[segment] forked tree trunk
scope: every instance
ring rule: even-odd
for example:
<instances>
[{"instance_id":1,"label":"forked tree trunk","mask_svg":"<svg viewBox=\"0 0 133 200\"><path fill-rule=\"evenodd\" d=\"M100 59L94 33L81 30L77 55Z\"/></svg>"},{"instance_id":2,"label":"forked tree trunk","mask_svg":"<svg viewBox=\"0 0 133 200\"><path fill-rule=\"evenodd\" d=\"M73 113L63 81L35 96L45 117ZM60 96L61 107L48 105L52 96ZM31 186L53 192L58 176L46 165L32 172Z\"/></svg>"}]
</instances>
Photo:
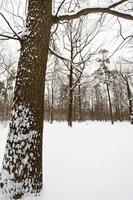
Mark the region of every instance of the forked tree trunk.
<instances>
[{"instance_id":1,"label":"forked tree trunk","mask_svg":"<svg viewBox=\"0 0 133 200\"><path fill-rule=\"evenodd\" d=\"M8 199L18 199L25 193L39 193L42 188L42 147L44 108L44 94L45 74L49 44L50 30L52 23L52 16L51 12L52 6L52 0L29 0L27 21L26 24L26 29L23 35L21 45L21 51L16 80L15 93L14 95L13 106L11 114L11 119L5 153L3 162L3 166L1 176L2 180L1 185L3 193L7 196Z\"/></svg>"}]
</instances>

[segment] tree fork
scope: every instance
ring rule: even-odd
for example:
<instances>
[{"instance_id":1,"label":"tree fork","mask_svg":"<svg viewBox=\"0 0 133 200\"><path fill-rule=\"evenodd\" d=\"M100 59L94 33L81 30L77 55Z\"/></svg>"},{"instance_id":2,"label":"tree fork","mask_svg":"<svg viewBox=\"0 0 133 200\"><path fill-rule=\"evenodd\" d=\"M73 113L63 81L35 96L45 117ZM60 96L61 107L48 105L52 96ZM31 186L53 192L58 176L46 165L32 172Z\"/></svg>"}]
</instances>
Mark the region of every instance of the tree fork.
<instances>
[{"instance_id":1,"label":"tree fork","mask_svg":"<svg viewBox=\"0 0 133 200\"><path fill-rule=\"evenodd\" d=\"M42 176L42 146L43 134L44 104L44 93L45 75L48 53L50 35L50 31L52 23L52 0L29 0L28 9L27 19L26 24L26 29L21 39L21 50L17 73L13 104L11 115L11 121L9 126L9 130L5 153L3 162L3 166L1 175L2 183L1 182L2 189L2 193L10 199L18 199L26 193L38 193L41 191L43 183Z\"/></svg>"}]
</instances>

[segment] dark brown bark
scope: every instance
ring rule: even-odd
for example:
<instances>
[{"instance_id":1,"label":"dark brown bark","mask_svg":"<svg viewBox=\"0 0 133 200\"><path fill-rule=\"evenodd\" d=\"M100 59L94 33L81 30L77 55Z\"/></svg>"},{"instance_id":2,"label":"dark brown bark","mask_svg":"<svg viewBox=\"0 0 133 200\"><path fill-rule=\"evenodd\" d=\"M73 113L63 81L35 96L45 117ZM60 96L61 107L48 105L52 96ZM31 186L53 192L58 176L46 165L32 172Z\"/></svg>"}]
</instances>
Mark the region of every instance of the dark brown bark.
<instances>
[{"instance_id":1,"label":"dark brown bark","mask_svg":"<svg viewBox=\"0 0 133 200\"><path fill-rule=\"evenodd\" d=\"M26 30L21 40L21 52L18 67L14 97L13 102L13 106L11 114L11 119L7 143L3 163L2 175L2 179L3 193L9 198L17 199L21 197L24 193L38 193L41 191L43 182L42 179L42 147L44 108L44 91L45 75L48 51L49 44L50 30L52 23L52 16L51 12L52 8L52 0L29 0L27 23Z\"/></svg>"},{"instance_id":2,"label":"dark brown bark","mask_svg":"<svg viewBox=\"0 0 133 200\"><path fill-rule=\"evenodd\" d=\"M73 58L73 45L71 40L71 61L70 66L69 81L69 93L68 108L68 126L72 127L73 117L73 64L72 66Z\"/></svg>"},{"instance_id":3,"label":"dark brown bark","mask_svg":"<svg viewBox=\"0 0 133 200\"><path fill-rule=\"evenodd\" d=\"M114 7L118 6L118 4L113 4L111 5L106 8L99 7L93 8L86 8L81 10L76 13L70 15L68 14L57 17L54 18L54 21L57 22L67 20L71 20L76 19L82 16L87 15L94 13L104 13L119 17L125 19L133 21L131 20L133 20L133 16L129 14L120 12L112 9L112 8L116 8ZM121 4L127 1L129 0L127 0L123 1L125 0L121 1Z\"/></svg>"},{"instance_id":4,"label":"dark brown bark","mask_svg":"<svg viewBox=\"0 0 133 200\"><path fill-rule=\"evenodd\" d=\"M68 124L71 128L72 127L73 115L73 88L72 90L73 82L73 68L71 64L70 68L70 72L69 83L69 95L68 110Z\"/></svg>"}]
</instances>

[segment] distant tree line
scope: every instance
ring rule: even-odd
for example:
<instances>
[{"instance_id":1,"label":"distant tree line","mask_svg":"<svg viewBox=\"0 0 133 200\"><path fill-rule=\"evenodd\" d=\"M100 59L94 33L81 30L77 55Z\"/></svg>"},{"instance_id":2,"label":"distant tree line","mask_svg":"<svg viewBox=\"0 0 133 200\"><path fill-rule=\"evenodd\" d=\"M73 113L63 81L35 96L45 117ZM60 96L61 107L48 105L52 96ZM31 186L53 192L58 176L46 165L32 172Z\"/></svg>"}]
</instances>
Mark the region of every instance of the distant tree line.
<instances>
[{"instance_id":1,"label":"distant tree line","mask_svg":"<svg viewBox=\"0 0 133 200\"><path fill-rule=\"evenodd\" d=\"M109 60L106 55L108 51L103 49L99 53L103 56L97 60L99 66L93 73L89 75L84 71L85 65L81 66L81 65L76 68L71 69L73 66L68 67L65 71L65 67L60 69L60 63L56 58L53 69L48 68L46 78L45 96L44 115L44 119L52 124L54 120L57 121L68 121L68 125L72 127L72 122L77 121L81 122L86 120L109 121L113 124L117 121L121 122L126 120L133 122L133 90L132 92L133 84L133 76L132 63L128 61L118 61L116 66L112 68ZM4 80L0 80L0 120L9 120L10 116L10 112L12 105L13 93L15 78L15 71L11 64L6 71Z\"/></svg>"},{"instance_id":2,"label":"distant tree line","mask_svg":"<svg viewBox=\"0 0 133 200\"><path fill-rule=\"evenodd\" d=\"M112 68L110 66L110 61L106 57L107 50L101 50L102 58L98 60L99 64L99 68L90 75L83 73L77 83L76 78L73 73L73 84L76 83L77 84L72 87L69 82L70 76L64 73L63 76L60 71L57 65L51 73L49 70L49 75L47 78L46 86L45 105L45 120L53 122L53 120L62 121L67 120L70 126L70 119L72 127L72 121L82 121L89 120L108 121L110 120L113 125L116 120L121 122L126 120L133 122L133 104L133 90L132 92L133 84L133 72L132 67L130 62L119 61L118 65ZM74 99L70 108L70 106L70 98ZM69 113L70 113L69 109L71 109L71 120ZM74 91L70 94L70 89ZM51 82L52 75L54 77ZM72 97L69 96L72 95Z\"/></svg>"}]
</instances>

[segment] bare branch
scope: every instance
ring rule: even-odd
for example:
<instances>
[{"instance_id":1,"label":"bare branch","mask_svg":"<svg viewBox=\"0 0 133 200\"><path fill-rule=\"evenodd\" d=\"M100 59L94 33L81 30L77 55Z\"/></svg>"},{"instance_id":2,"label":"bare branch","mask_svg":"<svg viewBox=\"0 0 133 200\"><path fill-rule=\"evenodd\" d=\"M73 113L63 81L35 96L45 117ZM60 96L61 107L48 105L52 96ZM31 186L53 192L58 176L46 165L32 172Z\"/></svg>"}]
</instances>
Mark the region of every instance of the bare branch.
<instances>
[{"instance_id":1,"label":"bare branch","mask_svg":"<svg viewBox=\"0 0 133 200\"><path fill-rule=\"evenodd\" d=\"M123 40L117 47L113 52L108 58L109 59L110 58L121 48L125 41L128 41L133 38L133 35L130 35L125 38Z\"/></svg>"},{"instance_id":2,"label":"bare branch","mask_svg":"<svg viewBox=\"0 0 133 200\"><path fill-rule=\"evenodd\" d=\"M55 51L50 48L49 49L50 54L52 54L62 60L64 60L68 62L70 62L70 60L61 56L62 55L58 55Z\"/></svg>"},{"instance_id":3,"label":"bare branch","mask_svg":"<svg viewBox=\"0 0 133 200\"><path fill-rule=\"evenodd\" d=\"M21 39L17 33L16 33L12 27L9 22L1 12L0 14L7 24L11 30L18 39L20 42L21 40Z\"/></svg>"},{"instance_id":4,"label":"bare branch","mask_svg":"<svg viewBox=\"0 0 133 200\"><path fill-rule=\"evenodd\" d=\"M124 3L125 2L129 1L127 0L120 0L122 1L118 1L118 2L113 4L108 7L109 9L114 8Z\"/></svg>"},{"instance_id":5,"label":"bare branch","mask_svg":"<svg viewBox=\"0 0 133 200\"><path fill-rule=\"evenodd\" d=\"M1 40L5 40L6 38L6 40L10 39L17 40L19 39L11 36L10 36L2 34L0 34L0 37L3 37L3 39L0 39Z\"/></svg>"},{"instance_id":6,"label":"bare branch","mask_svg":"<svg viewBox=\"0 0 133 200\"><path fill-rule=\"evenodd\" d=\"M61 8L65 1L66 0L63 0L58 8L58 9L55 16L57 16Z\"/></svg>"},{"instance_id":7,"label":"bare branch","mask_svg":"<svg viewBox=\"0 0 133 200\"><path fill-rule=\"evenodd\" d=\"M83 9L78 12L74 14L68 14L57 17L54 17L53 21L56 23L60 21L69 20L77 19L78 18L84 15L86 15L94 13L105 13L115 16L125 19L129 20L133 20L133 16L129 14L122 13L114 10L110 10L110 8L104 8L98 7L96 8L87 8Z\"/></svg>"}]
</instances>

